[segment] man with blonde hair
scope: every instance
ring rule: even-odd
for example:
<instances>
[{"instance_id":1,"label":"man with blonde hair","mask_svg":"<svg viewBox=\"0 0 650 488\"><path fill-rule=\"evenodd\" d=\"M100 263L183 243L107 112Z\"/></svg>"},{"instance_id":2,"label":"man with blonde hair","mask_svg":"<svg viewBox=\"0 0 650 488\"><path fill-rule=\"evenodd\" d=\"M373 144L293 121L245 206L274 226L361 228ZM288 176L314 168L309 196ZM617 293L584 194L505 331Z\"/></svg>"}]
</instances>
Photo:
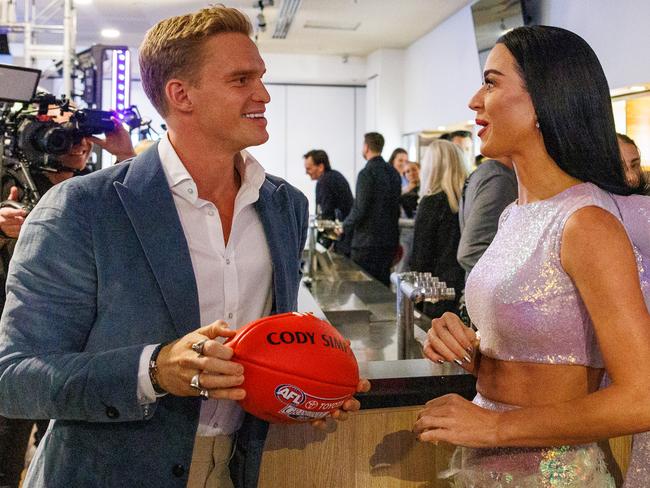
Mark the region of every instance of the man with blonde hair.
<instances>
[{"instance_id":1,"label":"man with blonde hair","mask_svg":"<svg viewBox=\"0 0 650 488\"><path fill-rule=\"evenodd\" d=\"M243 413L236 402L247 394L240 386L246 373L221 341L234 335L234 328L265 315L295 310L307 224L307 200L296 188L268 174L244 149L267 141L265 112L270 97L262 82L265 66L251 37L249 20L236 10L219 6L162 21L147 33L139 54L144 90L170 129L157 146L120 165L56 186L32 213L23 230L8 281L7 302L0 326L0 415L54 419L27 474L24 486L189 487L256 487L267 424ZM343 409L358 410L359 402L350 399ZM237 447L231 447L237 431Z\"/></svg>"}]
</instances>

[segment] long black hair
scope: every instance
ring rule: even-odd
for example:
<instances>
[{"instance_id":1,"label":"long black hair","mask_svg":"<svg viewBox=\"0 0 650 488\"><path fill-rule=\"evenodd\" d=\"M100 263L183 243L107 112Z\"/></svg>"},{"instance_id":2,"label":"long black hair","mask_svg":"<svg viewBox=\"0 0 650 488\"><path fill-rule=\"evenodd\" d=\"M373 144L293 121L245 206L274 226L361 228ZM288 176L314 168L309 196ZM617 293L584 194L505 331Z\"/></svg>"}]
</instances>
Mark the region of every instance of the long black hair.
<instances>
[{"instance_id":1,"label":"long black hair","mask_svg":"<svg viewBox=\"0 0 650 488\"><path fill-rule=\"evenodd\" d=\"M627 183L617 141L608 84L597 56L583 38L565 29L547 26L525 26L513 30L500 37L497 42L503 44L514 57L531 98L547 151L561 169L575 178L592 183L609 192L624 195L641 192L641 185L633 188Z\"/></svg>"}]
</instances>

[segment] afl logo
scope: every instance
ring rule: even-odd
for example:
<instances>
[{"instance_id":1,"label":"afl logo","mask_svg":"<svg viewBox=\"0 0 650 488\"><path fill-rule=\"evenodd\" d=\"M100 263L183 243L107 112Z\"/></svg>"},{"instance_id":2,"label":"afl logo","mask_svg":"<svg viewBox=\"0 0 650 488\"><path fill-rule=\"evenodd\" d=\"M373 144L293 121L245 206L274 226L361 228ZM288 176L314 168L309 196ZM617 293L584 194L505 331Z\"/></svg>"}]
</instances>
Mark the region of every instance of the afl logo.
<instances>
[{"instance_id":1,"label":"afl logo","mask_svg":"<svg viewBox=\"0 0 650 488\"><path fill-rule=\"evenodd\" d=\"M305 401L306 397L305 393L300 389L293 385L287 384L283 384L276 387L275 391L275 395L278 400L284 403L290 403L294 405L301 405Z\"/></svg>"}]
</instances>

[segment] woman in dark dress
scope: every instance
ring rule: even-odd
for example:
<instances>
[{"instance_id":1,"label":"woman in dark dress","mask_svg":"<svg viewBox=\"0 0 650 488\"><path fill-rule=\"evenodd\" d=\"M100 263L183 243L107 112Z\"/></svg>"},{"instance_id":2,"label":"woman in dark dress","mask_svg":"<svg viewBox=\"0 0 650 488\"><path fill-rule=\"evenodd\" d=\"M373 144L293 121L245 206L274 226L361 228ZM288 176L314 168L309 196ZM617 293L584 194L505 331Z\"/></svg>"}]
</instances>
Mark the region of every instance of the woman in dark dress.
<instances>
[{"instance_id":1,"label":"woman in dark dress","mask_svg":"<svg viewBox=\"0 0 650 488\"><path fill-rule=\"evenodd\" d=\"M419 164L415 162L408 162L404 175L408 181L408 185L404 188L400 200L400 206L402 207L403 215L410 219L414 218L419 198L420 184L420 173Z\"/></svg>"},{"instance_id":2,"label":"woman in dark dress","mask_svg":"<svg viewBox=\"0 0 650 488\"><path fill-rule=\"evenodd\" d=\"M422 196L416 213L413 249L410 265L412 271L430 272L456 291L456 299L434 303L425 303L423 312L432 318L440 317L446 311L457 313L458 299L464 285L464 272L456 260L456 255L460 238L458 215L459 201L467 174L463 162L463 154L455 144L444 140L436 140L428 147L421 164L420 192Z\"/></svg>"}]
</instances>

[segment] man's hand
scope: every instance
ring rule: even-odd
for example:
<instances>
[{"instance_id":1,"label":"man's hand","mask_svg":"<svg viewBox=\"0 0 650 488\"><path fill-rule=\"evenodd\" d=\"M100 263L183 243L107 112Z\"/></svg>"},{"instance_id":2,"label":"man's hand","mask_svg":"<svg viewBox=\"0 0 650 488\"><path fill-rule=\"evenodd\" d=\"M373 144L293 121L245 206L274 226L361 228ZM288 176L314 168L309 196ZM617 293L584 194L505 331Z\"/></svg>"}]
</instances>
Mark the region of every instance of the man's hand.
<instances>
[{"instance_id":1,"label":"man's hand","mask_svg":"<svg viewBox=\"0 0 650 488\"><path fill-rule=\"evenodd\" d=\"M113 117L112 119L116 128L113 131L106 133L104 140L94 136L89 136L88 139L110 153L117 157L117 162L123 161L136 155L135 154L132 144L129 132L124 127L122 123L117 119Z\"/></svg>"},{"instance_id":2,"label":"man's hand","mask_svg":"<svg viewBox=\"0 0 650 488\"><path fill-rule=\"evenodd\" d=\"M5 207L0 209L0 230L8 237L16 239L18 238L20 230L27 214L25 210ZM18 201L19 194L17 186L12 186L9 195L8 200L14 201Z\"/></svg>"},{"instance_id":3,"label":"man's hand","mask_svg":"<svg viewBox=\"0 0 650 488\"><path fill-rule=\"evenodd\" d=\"M242 400L246 394L245 390L236 387L244 382L244 370L242 365L231 361L233 350L213 339L220 337L233 337L236 332L227 328L228 324L220 320L201 328L162 348L157 358L158 382L162 388L171 394L178 396L199 396L199 391L189 385L193 376L198 374L200 387L209 391L210 398L221 399ZM191 347L194 343L207 339L204 345L202 355L197 354Z\"/></svg>"},{"instance_id":4,"label":"man's hand","mask_svg":"<svg viewBox=\"0 0 650 488\"><path fill-rule=\"evenodd\" d=\"M360 402L353 397L344 402L340 409L334 411L330 416L336 420L341 421L347 420L350 412L357 412L360 408ZM366 379L360 379L360 380L357 386L357 393L364 393L370 390L371 386L370 382ZM311 422L312 426L321 430L325 430L326 426L326 418L317 420Z\"/></svg>"}]
</instances>

